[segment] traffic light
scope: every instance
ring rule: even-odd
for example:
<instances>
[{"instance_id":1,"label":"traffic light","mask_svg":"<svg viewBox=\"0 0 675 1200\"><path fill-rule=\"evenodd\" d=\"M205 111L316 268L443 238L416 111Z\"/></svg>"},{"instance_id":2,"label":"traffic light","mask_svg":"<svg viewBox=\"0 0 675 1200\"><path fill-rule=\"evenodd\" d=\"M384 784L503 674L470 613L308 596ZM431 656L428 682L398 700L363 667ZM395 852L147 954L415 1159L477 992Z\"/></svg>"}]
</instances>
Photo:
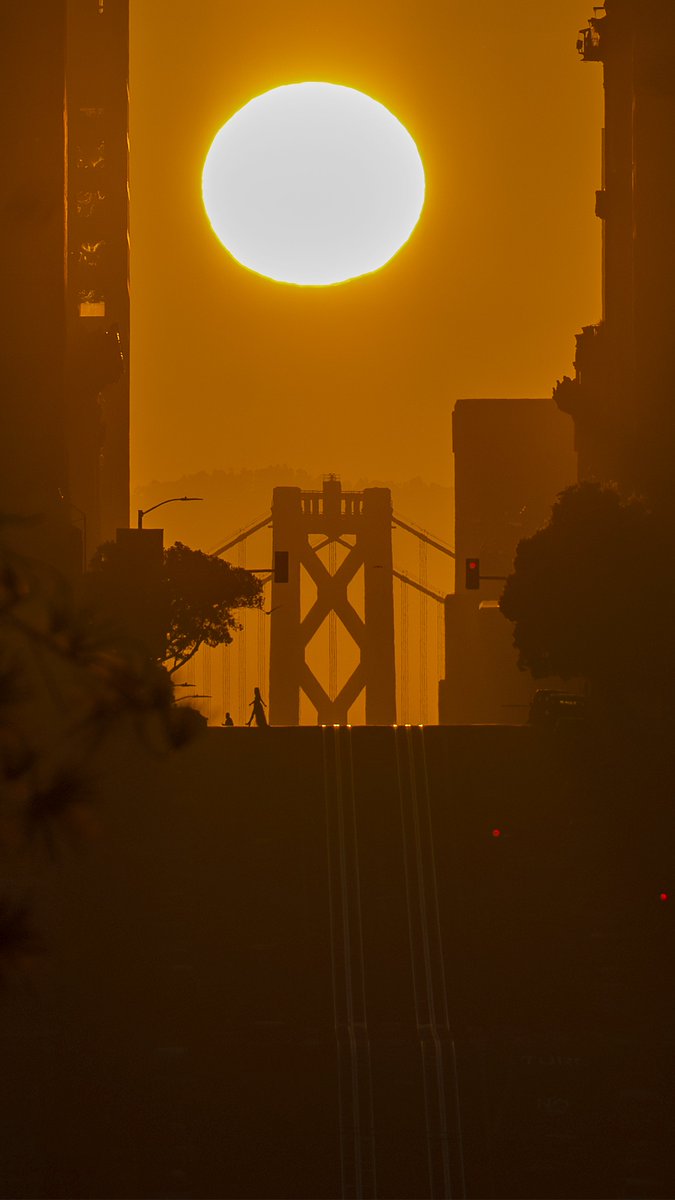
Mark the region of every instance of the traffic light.
<instances>
[{"instance_id":1,"label":"traffic light","mask_svg":"<svg viewBox=\"0 0 675 1200\"><path fill-rule=\"evenodd\" d=\"M274 551L273 577L275 583L288 583L289 577L289 551Z\"/></svg>"},{"instance_id":2,"label":"traffic light","mask_svg":"<svg viewBox=\"0 0 675 1200\"><path fill-rule=\"evenodd\" d=\"M480 566L479 559L475 558L467 558L465 561L465 587L469 590L477 590L480 586Z\"/></svg>"}]
</instances>

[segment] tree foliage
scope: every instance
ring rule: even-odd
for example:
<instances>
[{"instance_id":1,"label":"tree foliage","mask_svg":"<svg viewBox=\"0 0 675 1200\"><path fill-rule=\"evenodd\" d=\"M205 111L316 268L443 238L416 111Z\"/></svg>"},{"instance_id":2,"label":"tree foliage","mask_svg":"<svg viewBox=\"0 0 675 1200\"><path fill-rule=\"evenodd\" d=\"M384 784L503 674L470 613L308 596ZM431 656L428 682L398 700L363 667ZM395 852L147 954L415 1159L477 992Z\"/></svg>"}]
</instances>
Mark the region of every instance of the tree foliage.
<instances>
[{"instance_id":1,"label":"tree foliage","mask_svg":"<svg viewBox=\"0 0 675 1200\"><path fill-rule=\"evenodd\" d=\"M79 600L62 576L46 564L24 557L0 541L0 855L6 868L27 846L42 847L52 856L64 839L87 834L93 819L92 804L97 792L98 755L109 738L121 736L125 745L140 744L152 755L183 745L203 723L197 713L176 707L166 671L116 636L107 618L97 609ZM0 983L7 972L39 950L41 940L33 928L30 906L23 897L7 894L8 880L0 898Z\"/></svg>"},{"instance_id":2,"label":"tree foliage","mask_svg":"<svg viewBox=\"0 0 675 1200\"><path fill-rule=\"evenodd\" d=\"M186 664L203 644L213 647L231 643L233 633L242 627L235 614L239 608L261 608L263 600L262 585L252 573L218 558L176 543L164 551L162 564L153 594L157 621L163 624L165 635L162 659L171 675ZM138 592L137 580L130 576L122 547L111 541L100 546L92 561L89 581L99 601L117 609L128 607L128 597ZM138 597L147 609L148 594Z\"/></svg>"},{"instance_id":3,"label":"tree foliage","mask_svg":"<svg viewBox=\"0 0 675 1200\"><path fill-rule=\"evenodd\" d=\"M675 638L673 618L675 579L669 532L665 520L649 511L639 499L623 500L615 489L584 482L562 492L552 510L548 525L517 546L513 573L508 578L500 604L502 613L515 624L514 644L519 654L519 665L537 677L557 675L563 678L583 677L617 693L636 688L661 693L671 688L675 663Z\"/></svg>"},{"instance_id":4,"label":"tree foliage","mask_svg":"<svg viewBox=\"0 0 675 1200\"><path fill-rule=\"evenodd\" d=\"M183 666L196 652L201 644L212 647L232 643L232 634L242 628L233 612L240 608L261 608L263 601L262 584L252 573L243 568L233 566L224 560L187 547L178 541L165 552L165 575L169 601L169 627L165 661L171 663L171 673Z\"/></svg>"}]
</instances>

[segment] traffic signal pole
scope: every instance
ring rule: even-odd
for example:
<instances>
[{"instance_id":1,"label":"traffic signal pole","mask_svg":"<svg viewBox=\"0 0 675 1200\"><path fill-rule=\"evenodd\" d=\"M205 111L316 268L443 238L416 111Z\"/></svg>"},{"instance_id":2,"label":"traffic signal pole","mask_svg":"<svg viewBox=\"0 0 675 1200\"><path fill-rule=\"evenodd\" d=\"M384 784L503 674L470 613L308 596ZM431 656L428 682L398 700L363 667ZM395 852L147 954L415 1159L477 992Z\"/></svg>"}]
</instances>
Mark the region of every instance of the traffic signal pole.
<instances>
[{"instance_id":1,"label":"traffic signal pole","mask_svg":"<svg viewBox=\"0 0 675 1200\"><path fill-rule=\"evenodd\" d=\"M465 588L468 590L478 590L482 581L504 581L509 577L500 575L485 575L480 573L480 560L475 557L470 557L465 559Z\"/></svg>"}]
</instances>

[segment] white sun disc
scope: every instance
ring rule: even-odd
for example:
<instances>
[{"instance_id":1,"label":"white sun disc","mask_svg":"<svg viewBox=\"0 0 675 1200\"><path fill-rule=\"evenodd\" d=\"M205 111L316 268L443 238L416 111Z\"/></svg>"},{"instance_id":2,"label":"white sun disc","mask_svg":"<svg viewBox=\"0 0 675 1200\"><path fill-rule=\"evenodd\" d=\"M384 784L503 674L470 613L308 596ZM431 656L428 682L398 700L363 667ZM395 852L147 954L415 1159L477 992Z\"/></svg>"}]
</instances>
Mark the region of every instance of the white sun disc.
<instances>
[{"instance_id":1,"label":"white sun disc","mask_svg":"<svg viewBox=\"0 0 675 1200\"><path fill-rule=\"evenodd\" d=\"M407 130L385 106L355 89L322 82L309 82L278 87L250 101L221 128L210 147L203 170L202 191L204 206L216 236L240 264L280 282L319 286L338 283L376 270L389 261L412 234L424 204L425 174L417 147Z\"/></svg>"}]
</instances>

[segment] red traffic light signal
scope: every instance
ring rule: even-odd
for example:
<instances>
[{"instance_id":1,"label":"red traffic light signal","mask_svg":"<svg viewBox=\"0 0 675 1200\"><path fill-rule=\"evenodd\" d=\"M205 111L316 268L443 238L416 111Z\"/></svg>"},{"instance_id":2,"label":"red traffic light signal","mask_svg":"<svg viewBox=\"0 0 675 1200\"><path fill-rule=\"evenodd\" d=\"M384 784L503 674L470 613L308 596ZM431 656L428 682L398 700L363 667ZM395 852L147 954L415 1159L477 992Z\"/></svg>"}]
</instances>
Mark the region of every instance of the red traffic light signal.
<instances>
[{"instance_id":1,"label":"red traffic light signal","mask_svg":"<svg viewBox=\"0 0 675 1200\"><path fill-rule=\"evenodd\" d=\"M469 590L477 590L480 586L480 563L478 558L467 558L465 561L465 587Z\"/></svg>"}]
</instances>

